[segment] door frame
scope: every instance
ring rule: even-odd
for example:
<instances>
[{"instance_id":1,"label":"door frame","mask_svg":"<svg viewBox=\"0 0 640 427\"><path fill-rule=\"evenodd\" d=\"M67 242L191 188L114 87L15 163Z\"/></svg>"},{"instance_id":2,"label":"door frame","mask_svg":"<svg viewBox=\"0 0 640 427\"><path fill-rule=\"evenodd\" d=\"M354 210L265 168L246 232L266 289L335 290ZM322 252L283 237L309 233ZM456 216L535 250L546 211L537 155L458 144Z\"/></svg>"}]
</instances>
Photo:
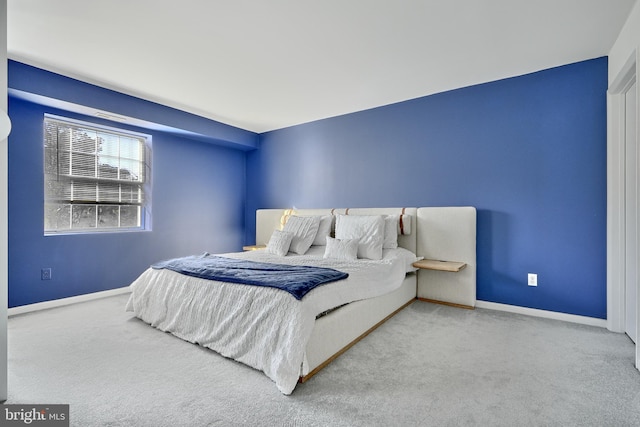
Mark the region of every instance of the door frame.
<instances>
[{"instance_id":1,"label":"door frame","mask_svg":"<svg viewBox=\"0 0 640 427\"><path fill-rule=\"evenodd\" d=\"M625 332L625 202L625 94L636 81L639 50L635 49L609 87L607 94L607 201L607 329L616 332ZM640 353L636 345L635 367L640 370ZM637 330L640 331L640 316L636 317ZM640 292L638 292L636 306L640 309ZM636 141L640 141L638 137L638 130L640 126L636 126ZM636 96L636 110L639 114L638 105L638 96Z\"/></svg>"}]
</instances>

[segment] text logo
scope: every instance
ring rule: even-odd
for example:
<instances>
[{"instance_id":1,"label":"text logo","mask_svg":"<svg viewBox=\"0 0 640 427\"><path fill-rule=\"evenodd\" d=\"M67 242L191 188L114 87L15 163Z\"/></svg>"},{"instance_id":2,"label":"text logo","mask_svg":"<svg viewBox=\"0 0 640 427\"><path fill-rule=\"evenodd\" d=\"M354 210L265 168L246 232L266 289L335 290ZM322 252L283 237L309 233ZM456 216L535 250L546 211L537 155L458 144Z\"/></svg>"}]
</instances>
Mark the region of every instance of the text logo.
<instances>
[{"instance_id":1,"label":"text logo","mask_svg":"<svg viewBox=\"0 0 640 427\"><path fill-rule=\"evenodd\" d=\"M0 426L26 426L49 427L69 427L69 405L63 404L41 405L25 405L7 404L2 406L2 412L0 415Z\"/></svg>"}]
</instances>

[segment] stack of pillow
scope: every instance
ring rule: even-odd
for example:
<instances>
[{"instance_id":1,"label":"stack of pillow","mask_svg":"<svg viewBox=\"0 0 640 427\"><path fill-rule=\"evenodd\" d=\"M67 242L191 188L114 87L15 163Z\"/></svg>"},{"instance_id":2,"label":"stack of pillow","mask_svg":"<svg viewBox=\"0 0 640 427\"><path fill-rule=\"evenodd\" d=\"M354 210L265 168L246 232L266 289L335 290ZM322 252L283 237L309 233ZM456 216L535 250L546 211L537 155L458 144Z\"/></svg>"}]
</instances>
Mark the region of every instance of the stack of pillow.
<instances>
[{"instance_id":1,"label":"stack of pillow","mask_svg":"<svg viewBox=\"0 0 640 427\"><path fill-rule=\"evenodd\" d=\"M301 255L305 254L312 245L325 246L324 258L353 259L365 259L380 260L383 256L383 249L390 249L398 247L397 239L399 234L410 234L410 221L407 215L403 215L406 226L401 229L400 224L401 215L335 215L335 239L331 234L333 215L319 216L298 216L292 215L288 219L282 230L274 230L266 249L268 252L281 256L291 252Z\"/></svg>"}]
</instances>

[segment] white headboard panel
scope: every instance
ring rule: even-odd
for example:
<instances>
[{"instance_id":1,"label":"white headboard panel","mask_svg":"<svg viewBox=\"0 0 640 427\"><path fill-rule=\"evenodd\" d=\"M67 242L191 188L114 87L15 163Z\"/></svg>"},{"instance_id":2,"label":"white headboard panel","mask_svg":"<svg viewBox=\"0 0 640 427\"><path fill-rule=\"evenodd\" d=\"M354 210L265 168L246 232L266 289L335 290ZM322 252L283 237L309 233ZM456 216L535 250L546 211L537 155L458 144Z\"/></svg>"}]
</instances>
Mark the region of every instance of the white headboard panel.
<instances>
[{"instance_id":1,"label":"white headboard panel","mask_svg":"<svg viewBox=\"0 0 640 427\"><path fill-rule=\"evenodd\" d=\"M465 262L467 267L458 272L451 272L422 269L418 270L418 287L417 294L419 298L474 308L476 299L476 209L472 207L422 207L420 208L405 208L405 214L411 217L411 234L398 236L399 245L427 259ZM256 211L256 245L266 245L274 229L279 229L285 209L265 209ZM388 215L401 213L403 208L352 208L348 209L295 209L295 215L328 215L332 214L367 215Z\"/></svg>"},{"instance_id":2,"label":"white headboard panel","mask_svg":"<svg viewBox=\"0 0 640 427\"><path fill-rule=\"evenodd\" d=\"M418 232L417 255L428 259L463 262L467 264L466 268L458 272L447 272L421 269L418 273L418 297L443 302L471 307L475 307L476 295L476 209L472 207L427 207L418 209Z\"/></svg>"},{"instance_id":3,"label":"white headboard panel","mask_svg":"<svg viewBox=\"0 0 640 427\"><path fill-rule=\"evenodd\" d=\"M401 214L404 210L404 214L411 218L411 234L398 236L398 245L415 253L417 248L417 208L340 208L341 209L295 209L294 214L302 216L321 215L336 215L340 214L357 215L386 215ZM281 224L281 219L286 209L261 209L256 211L256 245L266 245L274 229L279 229Z\"/></svg>"}]
</instances>

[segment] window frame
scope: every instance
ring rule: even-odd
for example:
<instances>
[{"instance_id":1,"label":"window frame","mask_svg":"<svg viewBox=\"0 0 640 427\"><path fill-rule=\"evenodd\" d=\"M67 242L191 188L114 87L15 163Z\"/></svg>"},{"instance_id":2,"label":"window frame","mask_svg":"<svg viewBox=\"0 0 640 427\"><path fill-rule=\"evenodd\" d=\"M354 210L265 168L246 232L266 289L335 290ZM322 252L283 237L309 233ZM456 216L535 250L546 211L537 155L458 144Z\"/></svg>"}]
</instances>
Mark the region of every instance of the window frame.
<instances>
[{"instance_id":1,"label":"window frame","mask_svg":"<svg viewBox=\"0 0 640 427\"><path fill-rule=\"evenodd\" d=\"M89 234L120 233L151 231L152 151L152 136L149 134L72 118L45 113L43 119L43 195L43 230L45 236ZM94 176L82 176L74 175L72 169L66 174L57 173L58 178L62 176L71 182L70 189L78 182L95 183L96 187L96 196L90 200L64 203L67 199L56 202L46 187L51 183L50 178L51 174L47 174L47 147L48 143L47 126L48 121L56 122L73 127L78 127L99 133L103 133L115 136L141 140L143 152L137 160L125 157L119 151L116 158L119 165L122 159L140 162L140 170L144 177L141 181L122 179L120 174L123 170L130 171L119 166L117 179L100 177L97 162ZM48 210L51 205L56 203L61 206L69 206L69 226L65 228L47 228L47 220ZM82 227L73 227L73 206L95 206L95 220L92 226ZM114 206L119 208L117 215L119 225L113 226L99 226L99 215L102 209ZM140 225L132 226L120 226L122 216L121 207L138 206L137 220ZM100 184L116 185L120 191L119 201L111 201L99 200ZM125 203L122 199L123 186L130 189L138 186L141 190L141 201ZM56 157L54 169L60 167L58 161L62 150L58 147L52 151ZM98 152L94 153L87 157L94 156L98 162ZM68 152L72 154L73 150L71 146ZM73 200L73 194L68 197ZM120 139L117 146L121 145ZM69 165L71 169L71 160Z\"/></svg>"}]
</instances>

